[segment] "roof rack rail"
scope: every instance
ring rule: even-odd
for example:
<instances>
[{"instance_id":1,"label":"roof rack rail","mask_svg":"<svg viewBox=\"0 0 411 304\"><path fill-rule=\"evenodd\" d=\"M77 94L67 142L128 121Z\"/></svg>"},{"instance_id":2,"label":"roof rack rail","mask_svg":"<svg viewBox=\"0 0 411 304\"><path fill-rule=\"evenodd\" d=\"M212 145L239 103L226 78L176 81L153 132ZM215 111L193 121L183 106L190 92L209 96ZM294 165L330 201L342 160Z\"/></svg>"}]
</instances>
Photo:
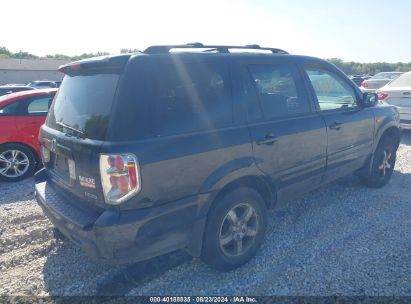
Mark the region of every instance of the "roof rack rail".
<instances>
[{"instance_id":1,"label":"roof rack rail","mask_svg":"<svg viewBox=\"0 0 411 304\"><path fill-rule=\"evenodd\" d=\"M252 44L243 46L221 45L205 45L196 41L195 43L190 43L182 45L159 45L151 46L144 50L144 53L149 54L160 54L169 53L171 49L208 49L215 50L221 53L230 53L229 50L232 49L238 49L259 50L265 50L273 52L271 53L283 54L287 54L289 53L281 49L275 48L260 47L260 46L256 44Z\"/></svg>"}]
</instances>

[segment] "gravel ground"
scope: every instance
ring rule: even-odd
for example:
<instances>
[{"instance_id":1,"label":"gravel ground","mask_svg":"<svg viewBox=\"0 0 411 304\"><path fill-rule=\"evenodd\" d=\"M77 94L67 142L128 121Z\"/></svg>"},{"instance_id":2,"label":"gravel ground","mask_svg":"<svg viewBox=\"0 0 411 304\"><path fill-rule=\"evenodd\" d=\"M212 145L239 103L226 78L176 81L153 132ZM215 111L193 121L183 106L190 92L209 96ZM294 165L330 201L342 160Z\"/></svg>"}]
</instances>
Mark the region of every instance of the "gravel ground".
<instances>
[{"instance_id":1,"label":"gravel ground","mask_svg":"<svg viewBox=\"0 0 411 304\"><path fill-rule=\"evenodd\" d=\"M152 295L230 295L238 294L267 295L411 295L411 131L404 134L399 150L394 175L389 185L381 189L370 189L360 186L354 177L349 177L311 193L300 199L279 204L270 213L266 239L259 254L248 264L230 273L220 273L211 269L198 260L189 258L181 252L127 267L112 266L96 262L84 256L81 251L68 242L57 241L52 235L52 227L34 200L33 180L29 179L16 184L0 183L0 295L84 295L107 294Z\"/></svg>"}]
</instances>

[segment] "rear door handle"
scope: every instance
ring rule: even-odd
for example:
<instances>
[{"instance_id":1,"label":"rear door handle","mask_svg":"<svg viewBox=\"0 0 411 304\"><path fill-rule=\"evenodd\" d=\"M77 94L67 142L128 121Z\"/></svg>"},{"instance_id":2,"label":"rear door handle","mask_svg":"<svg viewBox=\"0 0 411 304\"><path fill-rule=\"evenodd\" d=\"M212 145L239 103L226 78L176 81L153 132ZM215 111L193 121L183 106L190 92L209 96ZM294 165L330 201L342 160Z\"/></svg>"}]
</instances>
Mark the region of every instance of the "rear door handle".
<instances>
[{"instance_id":1,"label":"rear door handle","mask_svg":"<svg viewBox=\"0 0 411 304\"><path fill-rule=\"evenodd\" d=\"M257 145L271 145L278 140L278 136L275 135L271 133L267 133L264 138L260 140L256 141Z\"/></svg>"},{"instance_id":2,"label":"rear door handle","mask_svg":"<svg viewBox=\"0 0 411 304\"><path fill-rule=\"evenodd\" d=\"M338 130L342 127L341 126L343 123L337 120L334 122L335 123L329 126L330 129Z\"/></svg>"}]
</instances>

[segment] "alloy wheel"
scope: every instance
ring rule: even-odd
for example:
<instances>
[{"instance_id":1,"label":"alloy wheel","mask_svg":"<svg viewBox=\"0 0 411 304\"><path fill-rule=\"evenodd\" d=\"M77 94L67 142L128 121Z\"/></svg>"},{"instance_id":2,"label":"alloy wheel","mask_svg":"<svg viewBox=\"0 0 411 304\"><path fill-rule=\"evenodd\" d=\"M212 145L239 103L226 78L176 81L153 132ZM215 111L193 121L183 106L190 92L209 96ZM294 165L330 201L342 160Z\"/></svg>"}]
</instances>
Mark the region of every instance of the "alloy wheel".
<instances>
[{"instance_id":1,"label":"alloy wheel","mask_svg":"<svg viewBox=\"0 0 411 304\"><path fill-rule=\"evenodd\" d=\"M384 177L389 169L391 168L391 164L389 162L391 158L392 155L391 152L387 149L383 151L383 157L382 162L378 168L378 171L379 169L381 175Z\"/></svg>"},{"instance_id":2,"label":"alloy wheel","mask_svg":"<svg viewBox=\"0 0 411 304\"><path fill-rule=\"evenodd\" d=\"M226 215L223 220L220 228L219 239L220 247L226 256L239 256L243 254L252 246L255 241L259 226L257 213L253 206L248 203L242 203L233 207Z\"/></svg>"},{"instance_id":3,"label":"alloy wheel","mask_svg":"<svg viewBox=\"0 0 411 304\"><path fill-rule=\"evenodd\" d=\"M26 173L29 168L30 164L28 156L23 152L19 150L6 150L0 154L0 174L5 177L10 178L14 178L19 177Z\"/></svg>"}]
</instances>

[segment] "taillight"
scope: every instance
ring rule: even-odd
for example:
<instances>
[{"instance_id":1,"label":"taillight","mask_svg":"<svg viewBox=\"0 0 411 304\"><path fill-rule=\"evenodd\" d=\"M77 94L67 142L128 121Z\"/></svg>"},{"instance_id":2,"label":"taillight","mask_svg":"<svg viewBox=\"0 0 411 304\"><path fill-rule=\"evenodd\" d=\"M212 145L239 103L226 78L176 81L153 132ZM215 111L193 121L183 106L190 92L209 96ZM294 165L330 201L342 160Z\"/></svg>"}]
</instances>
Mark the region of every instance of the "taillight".
<instances>
[{"instance_id":1,"label":"taillight","mask_svg":"<svg viewBox=\"0 0 411 304\"><path fill-rule=\"evenodd\" d=\"M388 96L389 95L385 92L377 92L378 98L380 100L385 100Z\"/></svg>"},{"instance_id":2,"label":"taillight","mask_svg":"<svg viewBox=\"0 0 411 304\"><path fill-rule=\"evenodd\" d=\"M367 88L368 88L368 83L365 81L363 81L361 85L362 87Z\"/></svg>"},{"instance_id":3,"label":"taillight","mask_svg":"<svg viewBox=\"0 0 411 304\"><path fill-rule=\"evenodd\" d=\"M113 154L109 155L100 155L100 171L102 186L106 203L108 204L115 205L119 204L130 198L141 190L141 184L138 161L134 155L130 154Z\"/></svg>"}]
</instances>

